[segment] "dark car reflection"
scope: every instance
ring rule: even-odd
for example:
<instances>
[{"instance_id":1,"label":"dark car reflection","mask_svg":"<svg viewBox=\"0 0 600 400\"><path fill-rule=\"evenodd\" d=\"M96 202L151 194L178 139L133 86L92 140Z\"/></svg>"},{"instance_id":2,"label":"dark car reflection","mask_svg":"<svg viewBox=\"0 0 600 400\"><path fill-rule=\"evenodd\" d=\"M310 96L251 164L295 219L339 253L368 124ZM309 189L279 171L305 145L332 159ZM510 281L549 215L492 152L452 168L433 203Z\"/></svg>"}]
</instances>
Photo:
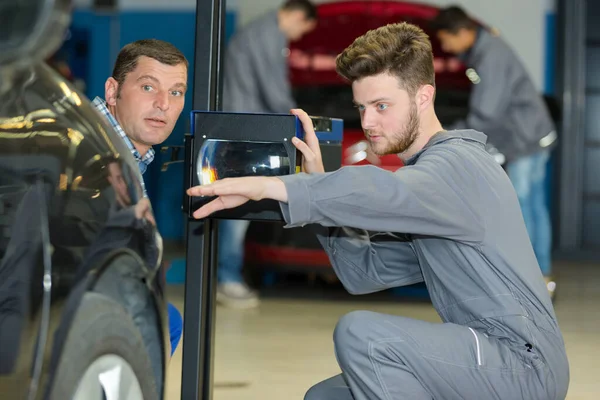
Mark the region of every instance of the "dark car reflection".
<instances>
[{"instance_id":1,"label":"dark car reflection","mask_svg":"<svg viewBox=\"0 0 600 400\"><path fill-rule=\"evenodd\" d=\"M38 398L46 391L65 347L65 339L78 303L84 292L92 290L106 272L117 265L119 257L126 256L136 261L137 266L120 270L123 277L134 277L136 282L141 282L142 290L130 294L148 298L139 300L140 304L153 304L151 314L134 315L149 348L158 342L159 351L152 355L157 385L161 393L166 355L164 324L163 274L159 273L162 254L162 245L149 201L144 196L139 170L128 148L91 105L45 64L10 72L10 85L2 85L8 81L0 79L0 399Z\"/></svg>"}]
</instances>

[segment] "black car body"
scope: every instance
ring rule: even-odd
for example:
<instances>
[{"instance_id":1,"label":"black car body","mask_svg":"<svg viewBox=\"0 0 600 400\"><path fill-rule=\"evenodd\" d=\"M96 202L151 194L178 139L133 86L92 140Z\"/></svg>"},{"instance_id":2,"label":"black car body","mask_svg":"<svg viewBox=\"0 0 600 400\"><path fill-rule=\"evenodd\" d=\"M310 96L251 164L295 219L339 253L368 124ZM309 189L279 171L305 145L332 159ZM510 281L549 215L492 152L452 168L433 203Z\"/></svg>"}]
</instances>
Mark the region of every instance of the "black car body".
<instances>
[{"instance_id":1,"label":"black car body","mask_svg":"<svg viewBox=\"0 0 600 400\"><path fill-rule=\"evenodd\" d=\"M142 180L138 167L125 143L84 96L32 51L21 57L11 57L16 51L15 42L25 49L36 44L28 41L30 37L45 38L44 33L52 35L65 24L66 2L59 0L15 1L15 8L5 7L2 11L16 16L40 8L21 35L0 36L0 123L0 399L100 399L112 392L108 398L130 399L162 399L166 363L169 347L162 261L162 240L157 231L150 203L144 196Z\"/></svg>"}]
</instances>

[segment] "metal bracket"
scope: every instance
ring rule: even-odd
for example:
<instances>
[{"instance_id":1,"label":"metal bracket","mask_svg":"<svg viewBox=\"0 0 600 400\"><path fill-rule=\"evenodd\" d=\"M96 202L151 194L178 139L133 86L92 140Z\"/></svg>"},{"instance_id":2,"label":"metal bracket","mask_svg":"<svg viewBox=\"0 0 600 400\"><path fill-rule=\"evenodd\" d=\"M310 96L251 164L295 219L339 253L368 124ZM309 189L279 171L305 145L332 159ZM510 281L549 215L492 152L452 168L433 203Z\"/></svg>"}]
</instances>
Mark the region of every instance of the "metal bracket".
<instances>
[{"instance_id":1,"label":"metal bracket","mask_svg":"<svg viewBox=\"0 0 600 400\"><path fill-rule=\"evenodd\" d=\"M184 159L179 159L179 152L186 146L180 145L175 145L171 146L162 146L160 150L162 154L163 153L167 153L170 149L171 151L170 161L164 162L161 166L161 171L163 172L167 171L169 165L179 163L183 163Z\"/></svg>"}]
</instances>

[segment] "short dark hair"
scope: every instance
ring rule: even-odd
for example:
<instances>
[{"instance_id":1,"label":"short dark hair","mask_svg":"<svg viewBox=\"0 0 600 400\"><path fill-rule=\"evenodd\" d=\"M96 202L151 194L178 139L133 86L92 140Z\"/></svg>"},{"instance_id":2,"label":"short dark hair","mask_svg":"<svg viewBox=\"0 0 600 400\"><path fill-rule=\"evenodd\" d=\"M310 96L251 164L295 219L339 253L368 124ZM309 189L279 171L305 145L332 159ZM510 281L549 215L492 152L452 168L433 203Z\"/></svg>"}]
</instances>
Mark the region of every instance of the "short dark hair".
<instances>
[{"instance_id":1,"label":"short dark hair","mask_svg":"<svg viewBox=\"0 0 600 400\"><path fill-rule=\"evenodd\" d=\"M139 58L145 56L165 64L173 66L183 63L187 69L189 64L183 53L170 43L156 39L143 39L125 45L118 54L113 70L112 76L119 84L119 91L128 74L136 68Z\"/></svg>"},{"instance_id":2,"label":"short dark hair","mask_svg":"<svg viewBox=\"0 0 600 400\"><path fill-rule=\"evenodd\" d=\"M281 10L290 11L300 11L304 12L307 20L316 20L318 16L317 9L315 5L311 1L307 0L287 0L281 5Z\"/></svg>"},{"instance_id":3,"label":"short dark hair","mask_svg":"<svg viewBox=\"0 0 600 400\"><path fill-rule=\"evenodd\" d=\"M402 88L406 90L412 95L423 85L428 84L435 87L435 74L433 64L433 57L432 46L428 36L422 29L409 23L402 23L390 24L370 31L359 37L336 58L336 70L340 76L352 82L362 78L383 73L388 73L397 77Z\"/></svg>"},{"instance_id":4,"label":"short dark hair","mask_svg":"<svg viewBox=\"0 0 600 400\"><path fill-rule=\"evenodd\" d=\"M447 31L455 35L460 29L475 30L478 28L478 24L459 6L450 6L440 10L437 16L431 21L430 26L434 31Z\"/></svg>"}]
</instances>

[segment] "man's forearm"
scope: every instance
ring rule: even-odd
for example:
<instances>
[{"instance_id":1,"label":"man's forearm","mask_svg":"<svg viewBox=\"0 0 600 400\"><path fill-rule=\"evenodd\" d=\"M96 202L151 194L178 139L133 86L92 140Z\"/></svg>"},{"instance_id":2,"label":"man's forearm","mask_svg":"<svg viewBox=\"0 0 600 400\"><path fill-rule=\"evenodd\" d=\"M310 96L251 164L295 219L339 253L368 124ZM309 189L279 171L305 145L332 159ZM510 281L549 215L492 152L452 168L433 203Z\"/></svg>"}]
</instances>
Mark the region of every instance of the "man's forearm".
<instances>
[{"instance_id":1,"label":"man's forearm","mask_svg":"<svg viewBox=\"0 0 600 400\"><path fill-rule=\"evenodd\" d=\"M405 167L393 173L374 166L346 167L333 172L314 174L299 174L279 177L285 184L288 200L281 208L288 227L316 224L332 227L349 227L371 231L402 232L437 236L466 241L480 240L483 230L481 220L478 216L480 211L477 187L472 187L470 174L445 171L439 164L444 162L445 153L432 151L428 161L422 161L419 167ZM461 190L454 188L458 184Z\"/></svg>"},{"instance_id":2,"label":"man's forearm","mask_svg":"<svg viewBox=\"0 0 600 400\"><path fill-rule=\"evenodd\" d=\"M269 183L267 186L267 194L265 197L284 203L288 203L288 195L286 187L283 181L276 177L268 177Z\"/></svg>"}]
</instances>

